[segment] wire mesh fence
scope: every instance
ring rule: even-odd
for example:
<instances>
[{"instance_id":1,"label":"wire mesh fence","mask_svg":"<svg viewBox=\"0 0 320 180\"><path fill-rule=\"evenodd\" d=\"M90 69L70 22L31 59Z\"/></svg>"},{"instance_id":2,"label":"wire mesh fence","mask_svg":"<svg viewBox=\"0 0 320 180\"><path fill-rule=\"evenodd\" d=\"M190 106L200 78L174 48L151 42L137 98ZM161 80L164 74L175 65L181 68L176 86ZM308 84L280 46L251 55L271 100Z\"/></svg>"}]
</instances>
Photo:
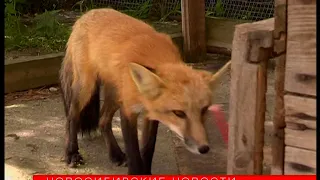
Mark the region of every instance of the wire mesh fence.
<instances>
[{"instance_id":1,"label":"wire mesh fence","mask_svg":"<svg viewBox=\"0 0 320 180\"><path fill-rule=\"evenodd\" d=\"M274 9L274 0L205 0L206 10L206 15L210 17L218 17L231 19L242 20L248 20L257 21L273 17ZM158 11L161 11L161 16L165 16L171 14L175 14L180 13L180 6L181 0L91 0L94 5L101 7L111 7L115 9L122 10L140 10L142 9L146 10L146 7L151 8L153 3L157 3L160 4Z\"/></svg>"},{"instance_id":2,"label":"wire mesh fence","mask_svg":"<svg viewBox=\"0 0 320 180\"><path fill-rule=\"evenodd\" d=\"M213 16L234 19L240 19L257 21L273 17L274 9L274 0L225 0L219 1L211 0L207 0L206 3L206 10L213 13Z\"/></svg>"},{"instance_id":3,"label":"wire mesh fence","mask_svg":"<svg viewBox=\"0 0 320 180\"><path fill-rule=\"evenodd\" d=\"M151 1L149 0L93 0L94 5L101 7L111 7L115 9L122 10L126 9L130 9L134 10L137 9L143 4L149 1L152 3L152 0Z\"/></svg>"}]
</instances>

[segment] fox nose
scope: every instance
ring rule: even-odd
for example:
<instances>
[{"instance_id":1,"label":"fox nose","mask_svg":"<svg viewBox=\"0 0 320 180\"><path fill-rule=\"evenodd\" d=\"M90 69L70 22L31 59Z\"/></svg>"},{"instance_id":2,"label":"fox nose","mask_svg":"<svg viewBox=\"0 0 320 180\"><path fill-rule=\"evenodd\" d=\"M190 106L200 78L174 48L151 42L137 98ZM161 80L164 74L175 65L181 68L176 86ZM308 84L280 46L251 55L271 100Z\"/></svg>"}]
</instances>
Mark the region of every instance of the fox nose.
<instances>
[{"instance_id":1,"label":"fox nose","mask_svg":"<svg viewBox=\"0 0 320 180\"><path fill-rule=\"evenodd\" d=\"M205 145L203 145L199 147L198 150L200 154L205 154L210 150L209 146Z\"/></svg>"}]
</instances>

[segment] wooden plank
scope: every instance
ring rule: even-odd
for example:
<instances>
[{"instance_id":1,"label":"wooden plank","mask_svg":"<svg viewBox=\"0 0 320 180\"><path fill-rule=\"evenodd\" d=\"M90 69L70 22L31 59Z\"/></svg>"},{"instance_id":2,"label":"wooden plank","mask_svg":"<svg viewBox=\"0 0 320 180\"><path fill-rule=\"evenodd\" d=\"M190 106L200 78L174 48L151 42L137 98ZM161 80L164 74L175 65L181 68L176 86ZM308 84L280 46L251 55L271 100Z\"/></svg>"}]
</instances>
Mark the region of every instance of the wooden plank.
<instances>
[{"instance_id":1,"label":"wooden plank","mask_svg":"<svg viewBox=\"0 0 320 180\"><path fill-rule=\"evenodd\" d=\"M284 134L285 122L284 117L285 113L284 108L284 86L285 74L286 54L287 20L287 0L275 0L275 7L274 24L274 53L278 56L274 58L275 60L275 102L273 118L273 136L271 146L272 152L271 175L284 175Z\"/></svg>"},{"instance_id":2,"label":"wooden plank","mask_svg":"<svg viewBox=\"0 0 320 180\"><path fill-rule=\"evenodd\" d=\"M199 0L195 1L193 0L181 0L182 22L182 31L184 39L184 57L186 62L200 62L206 59L206 41L205 18L205 0Z\"/></svg>"},{"instance_id":3,"label":"wooden plank","mask_svg":"<svg viewBox=\"0 0 320 180\"><path fill-rule=\"evenodd\" d=\"M290 5L316 5L316 0L290 0L291 1L287 3Z\"/></svg>"},{"instance_id":4,"label":"wooden plank","mask_svg":"<svg viewBox=\"0 0 320 180\"><path fill-rule=\"evenodd\" d=\"M230 91L229 126L229 133L227 173L230 174L262 174L262 170L264 138L264 129L266 98L265 99L266 87L266 81L267 61L271 55L269 53L272 48L272 34L274 22L272 18L268 20L253 23L249 23L238 25L236 27L233 40L233 47L231 63L231 71L232 75Z\"/></svg>"},{"instance_id":5,"label":"wooden plank","mask_svg":"<svg viewBox=\"0 0 320 180\"><path fill-rule=\"evenodd\" d=\"M314 62L299 61L301 62L288 62L293 58L293 54L289 55L291 51L288 51L287 56L286 72L285 83L285 90L291 92L316 96L316 61L315 59ZM287 46L290 46L289 42Z\"/></svg>"},{"instance_id":6,"label":"wooden plank","mask_svg":"<svg viewBox=\"0 0 320 180\"><path fill-rule=\"evenodd\" d=\"M316 130L311 130L309 129L305 130L301 130L297 129L300 128L295 126L293 127L289 127L285 128L285 145L294 147L301 148L309 150L316 150ZM290 129L290 128L294 128L298 130L296 130Z\"/></svg>"},{"instance_id":7,"label":"wooden plank","mask_svg":"<svg viewBox=\"0 0 320 180\"><path fill-rule=\"evenodd\" d=\"M286 72L285 89L290 92L311 95L316 96L316 0L310 0L306 1L298 0L288 1L288 26L287 49Z\"/></svg>"},{"instance_id":8,"label":"wooden plank","mask_svg":"<svg viewBox=\"0 0 320 180\"><path fill-rule=\"evenodd\" d=\"M22 57L14 59L9 59L5 60L5 93L10 93L18 91L22 91L43 86L57 84L59 83L59 70L65 53L54 53L52 54L43 55L37 56L32 56Z\"/></svg>"},{"instance_id":9,"label":"wooden plank","mask_svg":"<svg viewBox=\"0 0 320 180\"><path fill-rule=\"evenodd\" d=\"M305 118L303 114L300 114L295 117L286 117L286 126L290 128L291 129L303 129L303 130L307 129L316 130L316 121L306 120L302 120Z\"/></svg>"},{"instance_id":10,"label":"wooden plank","mask_svg":"<svg viewBox=\"0 0 320 180\"><path fill-rule=\"evenodd\" d=\"M286 95L284 99L285 99L285 109L286 115L285 120L287 124L287 126L289 126L293 128L298 128L303 130L305 129L309 129L316 130L316 99L303 97L296 96L290 95Z\"/></svg>"},{"instance_id":11,"label":"wooden plank","mask_svg":"<svg viewBox=\"0 0 320 180\"><path fill-rule=\"evenodd\" d=\"M275 102L273 120L273 129L274 129L272 141L272 159L273 159L271 167L271 174L274 175L281 175L285 172L283 172L284 164L284 129L286 125L285 123L284 98L284 90L285 68L285 54L282 54L276 58L275 59L276 63L275 72Z\"/></svg>"},{"instance_id":12,"label":"wooden plank","mask_svg":"<svg viewBox=\"0 0 320 180\"><path fill-rule=\"evenodd\" d=\"M316 174L316 170L315 168L311 168L307 166L299 164L300 163L290 163L286 162L284 166L285 172L284 176L285 175L314 175Z\"/></svg>"},{"instance_id":13,"label":"wooden plank","mask_svg":"<svg viewBox=\"0 0 320 180\"><path fill-rule=\"evenodd\" d=\"M297 174L304 175L311 174L315 175L316 173L316 151L313 151L296 148L288 146L286 146L285 149L285 163L284 174L287 175L299 175Z\"/></svg>"}]
</instances>

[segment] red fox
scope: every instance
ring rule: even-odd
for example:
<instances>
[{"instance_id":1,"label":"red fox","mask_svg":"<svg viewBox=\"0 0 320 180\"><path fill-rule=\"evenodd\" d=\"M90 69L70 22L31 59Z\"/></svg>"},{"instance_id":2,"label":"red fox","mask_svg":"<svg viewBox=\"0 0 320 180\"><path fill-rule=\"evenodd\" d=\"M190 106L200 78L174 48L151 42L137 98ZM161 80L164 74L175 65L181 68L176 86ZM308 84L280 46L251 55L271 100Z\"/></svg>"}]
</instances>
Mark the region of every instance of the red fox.
<instances>
[{"instance_id":1,"label":"red fox","mask_svg":"<svg viewBox=\"0 0 320 180\"><path fill-rule=\"evenodd\" d=\"M184 63L177 48L168 35L156 31L152 27L141 21L112 9L96 9L89 11L77 20L74 25L67 44L66 53L60 71L60 80L67 122L66 127L66 145L65 154L67 164L71 167L75 167L79 164L83 163L83 159L79 152L77 134L81 132L88 132L100 128L108 149L111 161L119 165L124 164L128 166L128 174L151 174L151 165L157 136L158 122L162 123L178 135L185 144L188 150L197 154L204 154L209 151L209 147L203 117L208 108L212 104L211 99L212 90L218 78L229 67L230 62L225 65L215 76L208 72L193 69ZM120 108L121 127L125 146L125 154L120 148L111 129L113 115ZM144 113L144 126L140 151L137 134L137 118L140 113ZM100 111L99 97L100 87L103 83L105 97L103 106Z\"/></svg>"}]
</instances>

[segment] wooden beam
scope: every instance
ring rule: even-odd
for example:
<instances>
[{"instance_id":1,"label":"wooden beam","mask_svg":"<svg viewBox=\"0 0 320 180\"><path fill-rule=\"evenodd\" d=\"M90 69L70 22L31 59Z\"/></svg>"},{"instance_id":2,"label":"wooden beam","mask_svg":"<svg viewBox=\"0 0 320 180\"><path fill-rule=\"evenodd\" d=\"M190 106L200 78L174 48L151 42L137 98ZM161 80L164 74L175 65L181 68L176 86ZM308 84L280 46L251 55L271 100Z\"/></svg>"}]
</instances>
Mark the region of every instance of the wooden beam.
<instances>
[{"instance_id":1,"label":"wooden beam","mask_svg":"<svg viewBox=\"0 0 320 180\"><path fill-rule=\"evenodd\" d=\"M43 86L57 84L59 83L59 70L65 53L53 53L51 54L36 56L32 56L20 57L15 59L5 60L5 94L14 92L18 91L22 91Z\"/></svg>"},{"instance_id":2,"label":"wooden beam","mask_svg":"<svg viewBox=\"0 0 320 180\"><path fill-rule=\"evenodd\" d=\"M229 136L227 174L262 174L263 166L264 129L266 105L267 68L267 62L271 55L273 44L273 36L274 18L267 20L237 25L234 33L231 62L231 77L229 118Z\"/></svg>"},{"instance_id":3,"label":"wooden beam","mask_svg":"<svg viewBox=\"0 0 320 180\"><path fill-rule=\"evenodd\" d=\"M206 41L205 18L205 0L181 0L182 22L182 31L184 39L184 58L186 62L192 62L194 63L204 61L206 57Z\"/></svg>"},{"instance_id":4,"label":"wooden beam","mask_svg":"<svg viewBox=\"0 0 320 180\"><path fill-rule=\"evenodd\" d=\"M285 70L286 54L286 45L287 23L287 0L275 0L275 10L274 41L274 53L276 54L275 63L275 102L273 120L273 129L274 129L272 141L272 154L271 175L284 175L284 129L286 125L285 122L284 97Z\"/></svg>"}]
</instances>

